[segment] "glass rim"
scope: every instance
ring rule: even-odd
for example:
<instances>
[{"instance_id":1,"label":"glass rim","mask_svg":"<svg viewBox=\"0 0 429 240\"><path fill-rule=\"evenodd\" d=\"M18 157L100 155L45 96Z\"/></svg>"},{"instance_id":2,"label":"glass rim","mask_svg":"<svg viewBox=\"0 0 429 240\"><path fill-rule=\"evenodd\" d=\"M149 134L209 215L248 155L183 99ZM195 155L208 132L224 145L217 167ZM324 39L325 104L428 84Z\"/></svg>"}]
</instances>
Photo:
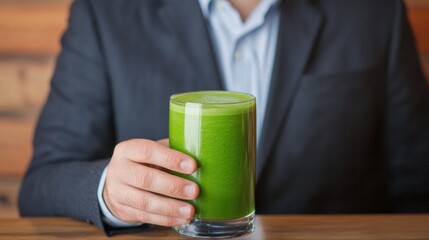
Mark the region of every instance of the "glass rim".
<instances>
[{"instance_id":1,"label":"glass rim","mask_svg":"<svg viewBox=\"0 0 429 240\"><path fill-rule=\"evenodd\" d=\"M188 103L198 104L203 105L210 105L214 106L219 105L228 105L243 104L256 101L256 97L251 94L242 92L229 91L221 90L207 90L203 91L194 91L178 93L171 95L170 100L170 102L174 104L185 105ZM229 94L234 95L239 95L249 97L249 99L237 100L238 101L228 102L203 102L189 101L185 101L177 100L176 98L183 95L190 94L198 94L200 93L207 93L205 94L214 93L219 93L229 95Z\"/></svg>"}]
</instances>

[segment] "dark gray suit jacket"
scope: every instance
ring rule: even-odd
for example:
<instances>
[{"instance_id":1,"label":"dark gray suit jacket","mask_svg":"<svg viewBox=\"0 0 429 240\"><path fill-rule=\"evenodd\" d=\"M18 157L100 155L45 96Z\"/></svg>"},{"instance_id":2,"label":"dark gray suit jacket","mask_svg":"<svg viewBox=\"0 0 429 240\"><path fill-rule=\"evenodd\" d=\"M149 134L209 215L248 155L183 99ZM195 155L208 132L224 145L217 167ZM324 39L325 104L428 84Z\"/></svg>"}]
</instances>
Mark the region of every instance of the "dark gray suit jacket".
<instances>
[{"instance_id":1,"label":"dark gray suit jacket","mask_svg":"<svg viewBox=\"0 0 429 240\"><path fill-rule=\"evenodd\" d=\"M283 0L281 8L281 23L268 105L257 158L257 213L352 213L429 212L429 92L422 73L402 1L398 0L357 0L353 1L317 0ZM224 88L204 19L197 0L77 0L72 7L69 27L62 40L63 47L53 78L49 97L40 117L34 140L34 156L23 183L19 201L22 216L68 216L94 223L110 235L118 231L102 224L96 192L102 170L108 163L116 143L132 138L160 139L168 137L168 104L170 94L188 91Z\"/></svg>"}]
</instances>

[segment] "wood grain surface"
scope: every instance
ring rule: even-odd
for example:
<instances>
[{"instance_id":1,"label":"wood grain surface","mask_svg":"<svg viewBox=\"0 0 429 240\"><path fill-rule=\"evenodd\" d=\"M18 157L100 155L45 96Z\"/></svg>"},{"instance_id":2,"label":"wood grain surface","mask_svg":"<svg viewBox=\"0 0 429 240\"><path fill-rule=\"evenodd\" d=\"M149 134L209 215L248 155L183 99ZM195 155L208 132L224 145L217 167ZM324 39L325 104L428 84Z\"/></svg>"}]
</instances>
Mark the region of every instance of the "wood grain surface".
<instances>
[{"instance_id":1,"label":"wood grain surface","mask_svg":"<svg viewBox=\"0 0 429 240\"><path fill-rule=\"evenodd\" d=\"M334 215L324 216L320 215L294 216L278 215L276 216L268 215L257 216L256 231L249 235L237 239L256 239L261 240L268 239L277 240L281 239L298 240L326 239L369 240L383 239L402 240L429 240L429 215ZM71 239L108 239L95 226L65 218L26 218L22 219L4 218L0 220L0 239L56 239L60 238ZM153 230L145 233L116 235L111 239L167 239L171 240L182 239L189 239L178 235L168 228L161 227L157 227Z\"/></svg>"}]
</instances>

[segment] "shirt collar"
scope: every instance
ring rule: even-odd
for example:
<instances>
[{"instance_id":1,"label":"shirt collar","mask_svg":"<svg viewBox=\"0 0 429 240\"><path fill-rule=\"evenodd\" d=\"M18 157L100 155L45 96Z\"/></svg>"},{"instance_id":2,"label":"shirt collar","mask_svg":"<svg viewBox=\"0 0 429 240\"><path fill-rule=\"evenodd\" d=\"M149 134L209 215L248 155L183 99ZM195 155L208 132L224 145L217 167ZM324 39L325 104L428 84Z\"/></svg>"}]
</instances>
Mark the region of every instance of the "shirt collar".
<instances>
[{"instance_id":1,"label":"shirt collar","mask_svg":"<svg viewBox=\"0 0 429 240\"><path fill-rule=\"evenodd\" d=\"M206 18L208 18L210 14L210 10L211 6L215 0L199 0L199 3L202 10L203 16ZM280 0L262 0L260 1L265 1L270 6L272 6L278 2L282 1Z\"/></svg>"},{"instance_id":2,"label":"shirt collar","mask_svg":"<svg viewBox=\"0 0 429 240\"><path fill-rule=\"evenodd\" d=\"M199 3L202 10L203 16L206 18L208 18L209 14L209 6L213 0L199 0Z\"/></svg>"}]
</instances>

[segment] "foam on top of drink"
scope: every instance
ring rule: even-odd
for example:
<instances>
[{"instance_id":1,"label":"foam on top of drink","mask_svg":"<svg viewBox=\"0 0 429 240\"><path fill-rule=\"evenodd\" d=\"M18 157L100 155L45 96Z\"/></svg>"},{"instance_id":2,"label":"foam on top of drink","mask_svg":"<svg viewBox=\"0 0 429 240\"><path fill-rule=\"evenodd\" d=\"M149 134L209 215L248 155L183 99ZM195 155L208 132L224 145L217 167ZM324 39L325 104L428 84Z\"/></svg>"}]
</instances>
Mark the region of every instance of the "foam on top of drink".
<instances>
[{"instance_id":1,"label":"foam on top of drink","mask_svg":"<svg viewBox=\"0 0 429 240\"><path fill-rule=\"evenodd\" d=\"M170 106L171 110L188 114L220 115L240 114L241 113L255 110L255 97L249 94L243 93L223 91L200 91L198 92L192 92L176 94L170 97Z\"/></svg>"}]
</instances>

